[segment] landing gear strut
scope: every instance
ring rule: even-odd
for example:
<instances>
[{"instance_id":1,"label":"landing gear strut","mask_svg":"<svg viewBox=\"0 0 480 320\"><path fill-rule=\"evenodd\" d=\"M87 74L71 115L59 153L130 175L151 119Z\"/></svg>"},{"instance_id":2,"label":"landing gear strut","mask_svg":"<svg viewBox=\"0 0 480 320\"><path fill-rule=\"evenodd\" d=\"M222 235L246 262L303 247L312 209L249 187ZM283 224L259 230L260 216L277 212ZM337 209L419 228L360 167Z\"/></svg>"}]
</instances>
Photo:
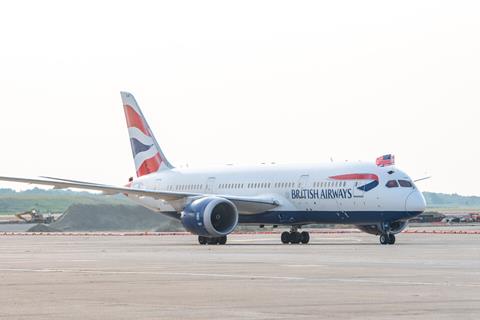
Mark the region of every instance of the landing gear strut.
<instances>
[{"instance_id":1,"label":"landing gear strut","mask_svg":"<svg viewBox=\"0 0 480 320\"><path fill-rule=\"evenodd\" d=\"M223 245L225 245L227 241L227 236L217 237L212 237L198 236L198 241L200 245L206 245L204 244L214 245L218 244Z\"/></svg>"},{"instance_id":2,"label":"landing gear strut","mask_svg":"<svg viewBox=\"0 0 480 320\"><path fill-rule=\"evenodd\" d=\"M295 244L300 244L298 243L306 244L310 241L310 236L308 232L304 231L300 233L297 226L292 226L290 232L284 231L281 235L281 240L283 244L290 244L288 243Z\"/></svg>"}]
</instances>

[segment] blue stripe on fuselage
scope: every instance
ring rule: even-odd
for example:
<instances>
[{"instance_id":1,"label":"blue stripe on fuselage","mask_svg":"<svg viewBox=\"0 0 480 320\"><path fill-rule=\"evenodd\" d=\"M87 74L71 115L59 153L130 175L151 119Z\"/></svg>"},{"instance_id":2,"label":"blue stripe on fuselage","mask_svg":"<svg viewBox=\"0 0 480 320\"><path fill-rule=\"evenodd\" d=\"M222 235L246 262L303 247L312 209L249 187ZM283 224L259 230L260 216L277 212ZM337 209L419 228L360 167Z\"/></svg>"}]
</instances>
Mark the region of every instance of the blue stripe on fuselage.
<instances>
[{"instance_id":1,"label":"blue stripe on fuselage","mask_svg":"<svg viewBox=\"0 0 480 320\"><path fill-rule=\"evenodd\" d=\"M347 212L331 211L269 211L251 215L239 215L239 224L256 224L279 225L296 225L319 224L349 224L362 225L375 224L383 222L392 222L400 220L407 220L419 215L423 212L391 211L351 211ZM162 212L162 213L174 218L180 219L180 214L175 212Z\"/></svg>"},{"instance_id":2,"label":"blue stripe on fuselage","mask_svg":"<svg viewBox=\"0 0 480 320\"><path fill-rule=\"evenodd\" d=\"M422 213L420 212L392 211L351 211L347 212L331 211L269 211L263 213L251 215L240 215L239 219L239 223L252 224L277 224L282 225L302 224L300 225L309 224L374 224L387 221L391 222L401 220L405 220L410 219Z\"/></svg>"}]
</instances>

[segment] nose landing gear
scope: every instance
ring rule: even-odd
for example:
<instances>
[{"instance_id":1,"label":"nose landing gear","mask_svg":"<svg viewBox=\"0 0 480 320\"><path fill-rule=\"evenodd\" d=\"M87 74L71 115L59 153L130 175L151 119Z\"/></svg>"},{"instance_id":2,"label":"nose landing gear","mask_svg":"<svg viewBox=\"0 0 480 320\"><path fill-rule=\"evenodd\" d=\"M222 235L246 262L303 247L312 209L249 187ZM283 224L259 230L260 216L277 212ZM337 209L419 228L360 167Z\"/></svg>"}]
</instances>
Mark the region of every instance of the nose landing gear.
<instances>
[{"instance_id":1,"label":"nose landing gear","mask_svg":"<svg viewBox=\"0 0 480 320\"><path fill-rule=\"evenodd\" d=\"M310 241L310 236L308 232L304 231L300 233L297 226L292 226L290 232L284 231L281 235L281 242L284 244L300 244L298 243L306 244Z\"/></svg>"},{"instance_id":2,"label":"nose landing gear","mask_svg":"<svg viewBox=\"0 0 480 320\"><path fill-rule=\"evenodd\" d=\"M388 222L384 222L383 225L380 226L380 230L382 230L382 234L381 234L379 239L381 244L384 245L388 244L393 245L395 242L395 235L391 232L392 230L392 225Z\"/></svg>"}]
</instances>

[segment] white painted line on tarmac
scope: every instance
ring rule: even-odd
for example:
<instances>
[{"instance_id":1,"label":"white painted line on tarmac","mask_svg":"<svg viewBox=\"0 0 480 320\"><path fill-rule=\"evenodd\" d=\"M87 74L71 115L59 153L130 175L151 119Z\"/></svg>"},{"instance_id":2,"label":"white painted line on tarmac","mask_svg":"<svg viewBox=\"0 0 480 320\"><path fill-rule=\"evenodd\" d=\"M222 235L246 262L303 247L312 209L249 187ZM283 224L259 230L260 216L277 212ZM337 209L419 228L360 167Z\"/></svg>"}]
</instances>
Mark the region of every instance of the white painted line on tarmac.
<instances>
[{"instance_id":1,"label":"white painted line on tarmac","mask_svg":"<svg viewBox=\"0 0 480 320\"><path fill-rule=\"evenodd\" d=\"M301 264L297 265L293 264L288 264L284 265L280 265L284 267L301 268L315 268L324 267L328 267L327 265L313 264Z\"/></svg>"},{"instance_id":2,"label":"white painted line on tarmac","mask_svg":"<svg viewBox=\"0 0 480 320\"><path fill-rule=\"evenodd\" d=\"M336 282L360 283L369 283L384 284L405 285L412 286L410 285L429 286L436 286L457 287L480 287L480 283L468 283L460 284L444 282L427 282L405 281L397 281L388 279L382 280L384 279L362 279L334 278L329 279L324 279L322 280ZM315 278L311 280L316 280Z\"/></svg>"},{"instance_id":3,"label":"white painted line on tarmac","mask_svg":"<svg viewBox=\"0 0 480 320\"><path fill-rule=\"evenodd\" d=\"M302 280L322 282L357 283L370 283L390 285L403 285L410 286L414 285L421 286L463 287L480 287L480 283L461 283L439 282L398 281L390 279L381 279L377 278L365 279L343 278L314 278L298 277L253 275L235 274L203 273L175 272L134 271L120 271L77 269L37 269L15 268L1 268L0 272L19 272L58 273L71 273L90 274L113 275L149 275L172 276L210 277L211 278L253 279L270 280Z\"/></svg>"},{"instance_id":4,"label":"white painted line on tarmac","mask_svg":"<svg viewBox=\"0 0 480 320\"><path fill-rule=\"evenodd\" d=\"M180 276L191 276L206 277L229 278L252 279L281 280L304 280L307 278L297 277L273 276L253 275L231 274L205 273L170 272L139 271L116 271L96 270L74 269L36 269L14 268L2 268L0 271L11 272L27 272L50 273L72 273L95 274L113 274L111 275L119 274L126 275L130 274L151 275Z\"/></svg>"}]
</instances>

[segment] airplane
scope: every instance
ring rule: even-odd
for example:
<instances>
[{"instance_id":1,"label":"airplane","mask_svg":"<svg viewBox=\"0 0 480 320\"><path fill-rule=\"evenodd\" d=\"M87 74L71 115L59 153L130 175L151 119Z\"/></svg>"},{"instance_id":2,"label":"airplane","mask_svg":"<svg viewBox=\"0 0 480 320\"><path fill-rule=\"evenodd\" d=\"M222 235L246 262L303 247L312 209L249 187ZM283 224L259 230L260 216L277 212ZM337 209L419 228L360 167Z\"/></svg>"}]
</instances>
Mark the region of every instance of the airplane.
<instances>
[{"instance_id":1,"label":"airplane","mask_svg":"<svg viewBox=\"0 0 480 320\"><path fill-rule=\"evenodd\" d=\"M308 244L311 237L307 231L299 232L302 227L312 224L343 224L354 225L362 231L379 236L380 244L395 244L395 235L407 228L408 220L421 214L426 208L425 199L410 177L406 173L395 167L393 156L388 155L378 158L376 163L362 162L349 162L302 165L287 165L227 166L206 169L184 168L175 168L167 159L148 124L134 96L127 92L121 92L121 96L136 170L136 178L131 177L125 186L118 186L51 177L23 178L2 176L0 180L52 186L56 188L73 188L99 191L108 195L121 193L143 206L180 221L186 230L197 236L200 245L226 244L228 235L234 231L238 225L256 225L262 227L266 225L290 227L290 231L282 232L280 241L285 244Z\"/></svg>"}]
</instances>

